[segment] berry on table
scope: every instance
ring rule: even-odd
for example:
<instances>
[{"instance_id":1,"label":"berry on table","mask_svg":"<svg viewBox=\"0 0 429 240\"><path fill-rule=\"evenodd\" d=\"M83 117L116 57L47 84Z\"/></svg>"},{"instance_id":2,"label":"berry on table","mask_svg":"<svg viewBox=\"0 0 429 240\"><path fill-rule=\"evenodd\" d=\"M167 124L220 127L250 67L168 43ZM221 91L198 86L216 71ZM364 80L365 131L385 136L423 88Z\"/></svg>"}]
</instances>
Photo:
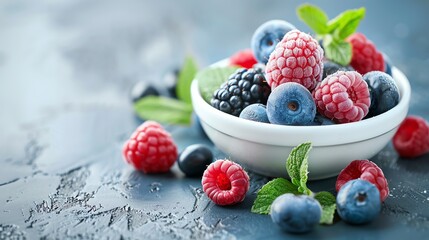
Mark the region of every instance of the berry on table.
<instances>
[{"instance_id":1,"label":"berry on table","mask_svg":"<svg viewBox=\"0 0 429 240\"><path fill-rule=\"evenodd\" d=\"M314 228L319 222L321 217L322 211L321 206L318 201L311 197L307 195L296 195L289 193L280 196L275 199L271 206L270 214L273 222L280 226L284 230L293 233L303 233L308 232Z\"/></svg>"},{"instance_id":2,"label":"berry on table","mask_svg":"<svg viewBox=\"0 0 429 240\"><path fill-rule=\"evenodd\" d=\"M380 193L380 200L383 202L387 197L389 193L388 183L384 175L382 170L374 163L368 160L354 160L345 168L341 171L337 178L336 183L336 191L340 190L342 186L351 180L358 179L366 180L375 185L378 189Z\"/></svg>"},{"instance_id":3,"label":"berry on table","mask_svg":"<svg viewBox=\"0 0 429 240\"><path fill-rule=\"evenodd\" d=\"M424 154L429 152L429 125L426 120L421 117L417 116L408 116L400 125L398 129L393 138L393 145L395 149L401 157L411 158L420 156Z\"/></svg>"},{"instance_id":4,"label":"berry on table","mask_svg":"<svg viewBox=\"0 0 429 240\"><path fill-rule=\"evenodd\" d=\"M292 30L285 35L283 39L279 42L269 59L265 70L267 82L271 86L272 90L283 83L290 82L296 82L301 84L311 91L315 88L318 83L322 80L323 70L323 59L324 53L318 42L308 34L296 30Z\"/></svg>"},{"instance_id":5,"label":"berry on table","mask_svg":"<svg viewBox=\"0 0 429 240\"><path fill-rule=\"evenodd\" d=\"M206 146L202 144L194 144L185 148L179 155L178 160L177 158L178 165L180 169L186 176L191 177L201 177L208 165L212 163L213 159L213 155L210 149Z\"/></svg>"},{"instance_id":6,"label":"berry on table","mask_svg":"<svg viewBox=\"0 0 429 240\"><path fill-rule=\"evenodd\" d=\"M156 87L155 87L147 82L143 81L139 81L133 86L130 93L131 99L134 103L145 97L150 96L159 96L160 94Z\"/></svg>"},{"instance_id":7,"label":"berry on table","mask_svg":"<svg viewBox=\"0 0 429 240\"><path fill-rule=\"evenodd\" d=\"M230 205L238 203L243 201L247 192L249 188L249 177L241 166L231 161L227 160L217 160L208 166L203 175L202 180L202 184L203 190L206 194L215 204L220 205Z\"/></svg>"},{"instance_id":8,"label":"berry on table","mask_svg":"<svg viewBox=\"0 0 429 240\"><path fill-rule=\"evenodd\" d=\"M344 123L360 121L362 119L367 115L370 104L370 96L368 86L359 73L354 71L350 71L346 72L342 71L338 71L324 79L313 92L313 96L315 100L318 112L324 116L338 123Z\"/></svg>"},{"instance_id":9,"label":"berry on table","mask_svg":"<svg viewBox=\"0 0 429 240\"><path fill-rule=\"evenodd\" d=\"M215 91L210 102L213 107L221 111L238 117L243 109L253 103L259 103L266 104L268 97L270 94L271 90L266 81L263 73L260 68L254 69L255 68L248 69L242 68L239 69L229 77L228 81L221 85L221 87Z\"/></svg>"},{"instance_id":10,"label":"berry on table","mask_svg":"<svg viewBox=\"0 0 429 240\"><path fill-rule=\"evenodd\" d=\"M375 116L383 113L391 109L398 104L399 100L399 92L398 88L396 84L391 76L383 72L377 71L372 71L365 74L363 78L368 85L370 94L371 103L367 117L367 118Z\"/></svg>"},{"instance_id":11,"label":"berry on table","mask_svg":"<svg viewBox=\"0 0 429 240\"><path fill-rule=\"evenodd\" d=\"M288 82L281 85L274 89L270 95L267 102L267 113L270 123L286 125L309 125L313 121L316 114L316 105L310 92L303 85L293 82Z\"/></svg>"},{"instance_id":12,"label":"berry on table","mask_svg":"<svg viewBox=\"0 0 429 240\"><path fill-rule=\"evenodd\" d=\"M160 173L168 171L177 159L177 148L170 134L162 128L162 127L159 123L152 121L146 121L136 129L129 139L125 143L122 150L123 156L125 161L136 169L144 172L145 173Z\"/></svg>"},{"instance_id":13,"label":"berry on table","mask_svg":"<svg viewBox=\"0 0 429 240\"><path fill-rule=\"evenodd\" d=\"M350 64L355 70L361 74L365 74L371 71L385 71L385 65L382 53L378 51L373 43L369 40L361 33L354 33L346 39L351 44L352 48L352 59Z\"/></svg>"},{"instance_id":14,"label":"berry on table","mask_svg":"<svg viewBox=\"0 0 429 240\"><path fill-rule=\"evenodd\" d=\"M230 65L235 66L246 68L248 69L253 67L257 62L253 53L251 49L246 49L237 52L230 57L229 59Z\"/></svg>"},{"instance_id":15,"label":"berry on table","mask_svg":"<svg viewBox=\"0 0 429 240\"><path fill-rule=\"evenodd\" d=\"M365 180L360 179L356 179L348 182L342 186L337 195L336 201L337 207L337 211L342 220L348 223L355 224L362 224L367 223L371 221L376 218L379 214L381 209L380 192L375 185Z\"/></svg>"},{"instance_id":16,"label":"berry on table","mask_svg":"<svg viewBox=\"0 0 429 240\"><path fill-rule=\"evenodd\" d=\"M277 44L284 36L288 32L296 28L291 24L283 20L271 20L266 22L257 28L252 37L251 42L251 47L254 54L257 60L261 63L266 64L268 60L270 55L274 50Z\"/></svg>"},{"instance_id":17,"label":"berry on table","mask_svg":"<svg viewBox=\"0 0 429 240\"><path fill-rule=\"evenodd\" d=\"M269 123L269 122L265 105L256 103L248 106L240 113L239 117L245 119L254 121L258 122L262 122Z\"/></svg>"},{"instance_id":18,"label":"berry on table","mask_svg":"<svg viewBox=\"0 0 429 240\"><path fill-rule=\"evenodd\" d=\"M354 69L350 66L343 66L339 64L326 59L323 62L323 75L322 79L325 79L327 76L337 72L338 71L353 71Z\"/></svg>"}]
</instances>

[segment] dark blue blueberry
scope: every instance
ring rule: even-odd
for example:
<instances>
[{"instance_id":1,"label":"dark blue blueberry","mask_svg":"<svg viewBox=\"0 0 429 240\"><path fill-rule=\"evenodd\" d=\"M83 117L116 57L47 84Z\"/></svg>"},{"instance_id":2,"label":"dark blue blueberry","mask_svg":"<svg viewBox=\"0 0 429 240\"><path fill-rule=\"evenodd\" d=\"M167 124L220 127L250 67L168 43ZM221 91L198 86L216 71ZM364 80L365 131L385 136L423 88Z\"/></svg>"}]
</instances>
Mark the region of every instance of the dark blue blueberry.
<instances>
[{"instance_id":1,"label":"dark blue blueberry","mask_svg":"<svg viewBox=\"0 0 429 240\"><path fill-rule=\"evenodd\" d=\"M271 210L270 214L273 222L280 226L284 230L293 233L303 233L308 232L318 225L321 217L322 211L321 207L318 201L311 197L307 195L296 195L288 193L280 196L275 199L271 206Z\"/></svg>"},{"instance_id":2,"label":"dark blue blueberry","mask_svg":"<svg viewBox=\"0 0 429 240\"><path fill-rule=\"evenodd\" d=\"M399 92L398 88L396 84L391 76L383 72L379 71L374 71L364 74L363 78L368 85L370 94L371 102L370 108L366 118L372 117L383 113L389 110L398 104L399 100Z\"/></svg>"},{"instance_id":3,"label":"dark blue blueberry","mask_svg":"<svg viewBox=\"0 0 429 240\"><path fill-rule=\"evenodd\" d=\"M392 76L392 63L390 58L384 53L382 53L385 64L385 73L390 74L388 75Z\"/></svg>"},{"instance_id":4,"label":"dark blue blueberry","mask_svg":"<svg viewBox=\"0 0 429 240\"><path fill-rule=\"evenodd\" d=\"M355 179L350 181L343 185L337 195L336 201L337 207L337 211L340 217L346 222L353 224L362 224L367 223L371 221L377 217L380 211L381 207L380 195L379 191L376 186L369 182L364 180L359 179Z\"/></svg>"},{"instance_id":5,"label":"dark blue blueberry","mask_svg":"<svg viewBox=\"0 0 429 240\"><path fill-rule=\"evenodd\" d=\"M267 116L266 107L265 105L256 103L257 104L254 104L250 105L243 109L239 116L241 118L259 122L262 122L269 123L268 117Z\"/></svg>"},{"instance_id":6,"label":"dark blue blueberry","mask_svg":"<svg viewBox=\"0 0 429 240\"><path fill-rule=\"evenodd\" d=\"M195 144L187 147L180 153L177 161L178 165L181 170L186 176L191 177L201 177L208 165L212 163L213 159L213 155L211 151L207 146L200 144Z\"/></svg>"},{"instance_id":7,"label":"dark blue blueberry","mask_svg":"<svg viewBox=\"0 0 429 240\"><path fill-rule=\"evenodd\" d=\"M286 125L309 125L314 120L316 113L316 106L311 94L303 85L293 82L289 82L280 85L273 90L268 99L267 104L267 113L270 123Z\"/></svg>"},{"instance_id":8,"label":"dark blue blueberry","mask_svg":"<svg viewBox=\"0 0 429 240\"><path fill-rule=\"evenodd\" d=\"M343 66L329 60L325 60L324 62L323 71L323 75L322 79L325 79L327 76L332 74L338 71L353 71L354 69L350 66Z\"/></svg>"},{"instance_id":9,"label":"dark blue blueberry","mask_svg":"<svg viewBox=\"0 0 429 240\"><path fill-rule=\"evenodd\" d=\"M159 96L160 94L158 90L153 86L148 83L143 81L138 81L133 87L130 94L131 95L131 99L134 103L145 97L150 96Z\"/></svg>"},{"instance_id":10,"label":"dark blue blueberry","mask_svg":"<svg viewBox=\"0 0 429 240\"><path fill-rule=\"evenodd\" d=\"M291 24L285 21L281 20L272 20L267 22L266 22L257 28L252 37L251 42L251 47L254 54L259 63L267 64L270 54L274 51L276 44L281 41L286 33L296 28Z\"/></svg>"}]
</instances>

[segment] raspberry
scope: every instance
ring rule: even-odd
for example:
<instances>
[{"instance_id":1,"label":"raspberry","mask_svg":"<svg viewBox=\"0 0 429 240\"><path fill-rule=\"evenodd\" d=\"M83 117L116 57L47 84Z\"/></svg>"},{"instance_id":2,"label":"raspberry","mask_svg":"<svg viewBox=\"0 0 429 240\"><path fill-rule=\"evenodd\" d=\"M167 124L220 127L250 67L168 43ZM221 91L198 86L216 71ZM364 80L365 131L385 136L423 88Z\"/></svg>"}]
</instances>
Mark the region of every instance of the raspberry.
<instances>
[{"instance_id":1,"label":"raspberry","mask_svg":"<svg viewBox=\"0 0 429 240\"><path fill-rule=\"evenodd\" d=\"M360 179L365 180L373 184L377 187L380 192L380 200L383 202L387 197L389 193L388 183L381 169L374 163L368 160L353 160L347 167L342 170L337 178L336 185L336 191L338 192L344 184L351 180L356 179Z\"/></svg>"},{"instance_id":2,"label":"raspberry","mask_svg":"<svg viewBox=\"0 0 429 240\"><path fill-rule=\"evenodd\" d=\"M401 124L398 129L393 138L393 145L394 147L401 157L407 157L411 158L420 156L428 152L429 152L429 126L427 122L423 118L416 116L408 116Z\"/></svg>"},{"instance_id":3,"label":"raspberry","mask_svg":"<svg viewBox=\"0 0 429 240\"><path fill-rule=\"evenodd\" d=\"M385 70L385 65L382 53L378 51L375 47L376 46L361 33L355 33L346 39L351 44L352 48L352 59L350 65L357 71L363 75L368 72L377 70L384 72Z\"/></svg>"},{"instance_id":4,"label":"raspberry","mask_svg":"<svg viewBox=\"0 0 429 240\"><path fill-rule=\"evenodd\" d=\"M257 62L257 61L251 49L246 49L244 50L238 51L238 52L234 54L229 58L230 64L231 65L246 68L248 69L253 67Z\"/></svg>"},{"instance_id":5,"label":"raspberry","mask_svg":"<svg viewBox=\"0 0 429 240\"><path fill-rule=\"evenodd\" d=\"M249 178L247 174L240 165L228 160L217 160L208 166L204 173L202 178L202 182L203 190L211 200L215 203L219 205L231 205L243 201L247 192L249 188Z\"/></svg>"},{"instance_id":6,"label":"raspberry","mask_svg":"<svg viewBox=\"0 0 429 240\"><path fill-rule=\"evenodd\" d=\"M167 172L169 170L176 160L178 155L176 146L170 134L163 129L161 125L153 121L146 121L136 129L129 139L124 145L122 151L125 161L136 169L144 172L145 173L156 173Z\"/></svg>"},{"instance_id":7,"label":"raspberry","mask_svg":"<svg viewBox=\"0 0 429 240\"><path fill-rule=\"evenodd\" d=\"M369 111L370 101L370 95L367 83L363 79L359 73L354 71L338 71L324 79L313 92L313 96L315 100L318 111L321 115L333 120L338 123L345 123L359 121L365 117Z\"/></svg>"},{"instance_id":8,"label":"raspberry","mask_svg":"<svg viewBox=\"0 0 429 240\"><path fill-rule=\"evenodd\" d=\"M307 88L310 91L316 87L317 83L321 81L323 69L323 59L324 53L318 42L309 35L297 30L291 30L284 37L277 45L275 49L271 54L265 70L268 84L270 85L272 90L282 83L291 82L296 82L301 84Z\"/></svg>"}]
</instances>

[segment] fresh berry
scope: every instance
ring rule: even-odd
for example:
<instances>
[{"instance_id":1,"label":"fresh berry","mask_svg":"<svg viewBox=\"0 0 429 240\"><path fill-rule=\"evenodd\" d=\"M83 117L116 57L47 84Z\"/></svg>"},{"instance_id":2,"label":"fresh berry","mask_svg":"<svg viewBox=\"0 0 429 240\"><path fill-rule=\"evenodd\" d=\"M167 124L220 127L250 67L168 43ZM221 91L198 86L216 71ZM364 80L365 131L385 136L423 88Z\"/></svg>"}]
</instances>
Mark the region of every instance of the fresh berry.
<instances>
[{"instance_id":1,"label":"fresh berry","mask_svg":"<svg viewBox=\"0 0 429 240\"><path fill-rule=\"evenodd\" d=\"M213 160L213 155L210 149L206 146L202 144L194 144L185 148L179 155L178 160L177 158L179 168L186 176L191 177L201 177L207 166L211 164Z\"/></svg>"},{"instance_id":2,"label":"fresh berry","mask_svg":"<svg viewBox=\"0 0 429 240\"><path fill-rule=\"evenodd\" d=\"M221 111L238 117L243 109L251 104L256 103L266 104L269 95L271 91L270 88L266 82L264 75L260 69L245 69L243 68L238 70L229 77L228 81L221 85L221 87L215 91L211 100L211 105Z\"/></svg>"},{"instance_id":3,"label":"fresh berry","mask_svg":"<svg viewBox=\"0 0 429 240\"><path fill-rule=\"evenodd\" d=\"M257 28L252 37L251 42L251 47L254 54L257 60L261 63L266 64L268 60L270 55L274 50L277 44L284 36L288 32L296 28L291 24L285 21L281 20L271 20L266 22Z\"/></svg>"},{"instance_id":4,"label":"fresh berry","mask_svg":"<svg viewBox=\"0 0 429 240\"><path fill-rule=\"evenodd\" d=\"M382 53L385 64L385 73L386 73L391 76L392 76L392 63L390 58L384 53Z\"/></svg>"},{"instance_id":5,"label":"fresh berry","mask_svg":"<svg viewBox=\"0 0 429 240\"><path fill-rule=\"evenodd\" d=\"M332 125L336 123L332 121L332 120L325 117L320 114L316 113L316 115L312 123L308 125L318 126L327 125Z\"/></svg>"},{"instance_id":6,"label":"fresh berry","mask_svg":"<svg viewBox=\"0 0 429 240\"><path fill-rule=\"evenodd\" d=\"M385 65L383 57L381 53L374 47L376 46L361 33L355 33L346 39L351 44L352 48L352 57L350 65L358 72L362 74L366 74L367 72L374 71L385 71Z\"/></svg>"},{"instance_id":7,"label":"fresh berry","mask_svg":"<svg viewBox=\"0 0 429 240\"><path fill-rule=\"evenodd\" d=\"M341 187L349 181L355 179L360 179L368 181L372 183L377 187L380 192L380 200L383 202L387 197L389 193L388 183L384 175L382 170L374 163L368 160L354 160L345 168L341 171L337 178L336 185L336 190L339 191Z\"/></svg>"},{"instance_id":8,"label":"fresh berry","mask_svg":"<svg viewBox=\"0 0 429 240\"><path fill-rule=\"evenodd\" d=\"M230 65L235 66L246 68L251 68L254 66L253 65L257 64L257 60L256 60L254 55L251 49L246 49L236 53L229 58L230 64Z\"/></svg>"},{"instance_id":9,"label":"fresh berry","mask_svg":"<svg viewBox=\"0 0 429 240\"><path fill-rule=\"evenodd\" d=\"M322 211L321 206L318 201L311 197L307 195L296 195L289 193L280 196L276 198L272 204L270 213L272 220L284 230L288 232L295 233L303 233L308 232L318 225L321 217Z\"/></svg>"},{"instance_id":10,"label":"fresh berry","mask_svg":"<svg viewBox=\"0 0 429 240\"><path fill-rule=\"evenodd\" d=\"M365 180L360 179L356 179L350 181L343 185L337 195L336 202L337 207L337 211L342 220L348 223L355 224L362 224L367 223L371 221L376 218L379 214L381 209L380 192L375 185Z\"/></svg>"},{"instance_id":11,"label":"fresh berry","mask_svg":"<svg viewBox=\"0 0 429 240\"><path fill-rule=\"evenodd\" d=\"M281 85L274 89L270 95L267 102L267 113L270 123L286 125L309 125L313 121L316 114L316 105L310 92L303 85L293 82L289 82Z\"/></svg>"},{"instance_id":12,"label":"fresh berry","mask_svg":"<svg viewBox=\"0 0 429 240\"><path fill-rule=\"evenodd\" d=\"M421 117L417 116L407 116L401 124L398 129L393 138L393 145L396 150L401 157L411 158L420 156L424 154L429 152L429 125L427 121Z\"/></svg>"},{"instance_id":13,"label":"fresh berry","mask_svg":"<svg viewBox=\"0 0 429 240\"><path fill-rule=\"evenodd\" d=\"M156 87L155 87L147 82L143 81L139 81L133 86L130 95L131 95L131 99L134 103L145 97L150 96L159 96L160 94Z\"/></svg>"},{"instance_id":14,"label":"fresh berry","mask_svg":"<svg viewBox=\"0 0 429 240\"><path fill-rule=\"evenodd\" d=\"M324 79L317 87L314 91L313 94L316 104L318 112L324 116L338 123L344 123L360 121L362 119L367 115L370 104L370 99L369 90L367 84L359 73L354 71L350 71L346 72L342 71L338 71Z\"/></svg>"},{"instance_id":15,"label":"fresh berry","mask_svg":"<svg viewBox=\"0 0 429 240\"><path fill-rule=\"evenodd\" d=\"M343 66L334 62L325 59L323 62L324 62L323 67L323 75L322 79L325 79L327 76L332 74L338 71L353 71L354 69L350 66Z\"/></svg>"},{"instance_id":16,"label":"fresh berry","mask_svg":"<svg viewBox=\"0 0 429 240\"><path fill-rule=\"evenodd\" d=\"M265 105L256 103L248 106L241 112L239 117L244 119L260 122L270 123L269 122Z\"/></svg>"},{"instance_id":17,"label":"fresh berry","mask_svg":"<svg viewBox=\"0 0 429 240\"><path fill-rule=\"evenodd\" d=\"M247 192L249 188L249 177L246 172L241 166L231 161L227 160L217 160L208 166L204 173L202 178L202 182L203 190L212 201L218 205L230 205L238 203L243 201Z\"/></svg>"},{"instance_id":18,"label":"fresh berry","mask_svg":"<svg viewBox=\"0 0 429 240\"><path fill-rule=\"evenodd\" d=\"M176 160L178 155L176 146L170 134L162 128L162 126L156 122L152 121L146 121L136 129L128 141L125 142L122 151L125 161L131 165L136 169L144 172L145 173L160 173L169 171L169 170Z\"/></svg>"},{"instance_id":19,"label":"fresh berry","mask_svg":"<svg viewBox=\"0 0 429 240\"><path fill-rule=\"evenodd\" d=\"M282 83L291 82L296 82L301 84L311 91L315 88L317 84L321 81L323 73L323 59L324 53L318 42L308 34L296 30L292 30L286 34L282 40L278 43L273 53L271 54L265 70L268 84L274 89Z\"/></svg>"},{"instance_id":20,"label":"fresh berry","mask_svg":"<svg viewBox=\"0 0 429 240\"><path fill-rule=\"evenodd\" d=\"M391 109L398 104L399 100L399 91L397 86L395 82L391 76L383 72L377 71L372 71L365 74L363 78L368 85L370 94L371 103L367 117L367 118L375 116L383 113Z\"/></svg>"}]
</instances>

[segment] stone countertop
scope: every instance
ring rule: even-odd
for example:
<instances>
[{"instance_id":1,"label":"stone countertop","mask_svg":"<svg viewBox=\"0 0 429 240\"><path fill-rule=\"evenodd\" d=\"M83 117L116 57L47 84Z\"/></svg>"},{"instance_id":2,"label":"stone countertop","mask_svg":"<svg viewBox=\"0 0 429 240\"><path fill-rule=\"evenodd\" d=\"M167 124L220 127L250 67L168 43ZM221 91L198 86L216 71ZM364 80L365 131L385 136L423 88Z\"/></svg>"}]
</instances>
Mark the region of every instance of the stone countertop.
<instances>
[{"instance_id":1,"label":"stone countertop","mask_svg":"<svg viewBox=\"0 0 429 240\"><path fill-rule=\"evenodd\" d=\"M239 50L248 47L253 31L264 21L276 18L286 19L305 31L310 31L295 15L296 2L276 0L269 3L241 1L128 1L44 1L40 2L5 0L0 3L0 161L0 239L81 239L213 239L332 238L387 239L422 238L429 233L429 155L410 160L400 159L390 143L373 160L384 170L392 193L383 205L381 214L377 220L366 226L351 226L340 221L331 226L318 226L308 235L291 235L283 232L271 222L271 217L249 213L258 190L269 178L251 173L251 188L244 202L232 207L218 207L202 193L200 179L186 178L175 165L169 174L145 175L135 171L121 160L121 145L141 122L134 115L129 97L130 87L138 81L147 81L162 87L164 76L180 66L186 54L192 54L202 68ZM409 113L429 119L429 110L426 90L429 86L429 33L427 29L429 3L421 0L406 4L401 1L360 1L332 3L327 0L316 2L332 17L345 9L366 6L367 14L359 28L384 52L389 55L395 65L408 76L413 90ZM225 157L202 133L198 126L167 126L181 150L192 143L203 143L211 146L217 158ZM311 189L334 191L335 178L309 183Z\"/></svg>"}]
</instances>

